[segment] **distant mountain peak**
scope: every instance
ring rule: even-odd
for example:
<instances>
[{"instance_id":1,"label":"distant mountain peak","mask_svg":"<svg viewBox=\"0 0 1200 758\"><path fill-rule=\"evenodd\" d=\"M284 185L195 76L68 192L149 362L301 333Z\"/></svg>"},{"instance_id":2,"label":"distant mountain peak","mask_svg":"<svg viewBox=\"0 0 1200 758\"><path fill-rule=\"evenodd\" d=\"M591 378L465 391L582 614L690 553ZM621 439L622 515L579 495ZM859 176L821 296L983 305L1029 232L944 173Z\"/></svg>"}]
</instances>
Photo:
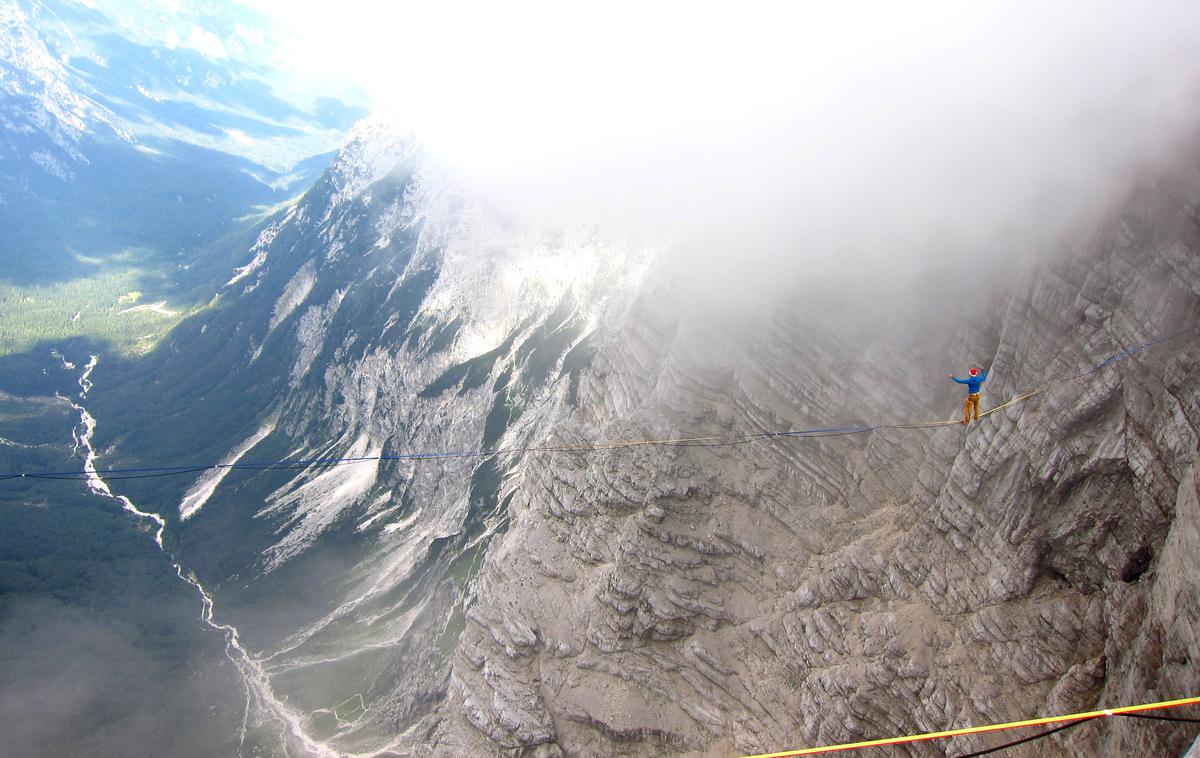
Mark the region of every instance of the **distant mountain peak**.
<instances>
[{"instance_id":1,"label":"distant mountain peak","mask_svg":"<svg viewBox=\"0 0 1200 758\"><path fill-rule=\"evenodd\" d=\"M420 152L419 144L414 134L402 128L393 121L382 116L372 115L358 122L349 133L346 146L341 150L330 169L330 176L336 188L335 202L339 202L359 194L394 170L400 165L413 160Z\"/></svg>"}]
</instances>

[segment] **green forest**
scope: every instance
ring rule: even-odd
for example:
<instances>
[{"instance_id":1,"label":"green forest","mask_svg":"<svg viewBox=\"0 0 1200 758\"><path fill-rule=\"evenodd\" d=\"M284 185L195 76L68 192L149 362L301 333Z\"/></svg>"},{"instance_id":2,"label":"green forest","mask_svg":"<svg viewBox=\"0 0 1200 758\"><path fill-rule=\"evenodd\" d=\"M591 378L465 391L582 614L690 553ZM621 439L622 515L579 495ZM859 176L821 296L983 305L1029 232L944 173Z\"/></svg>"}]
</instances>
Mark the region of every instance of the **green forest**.
<instances>
[{"instance_id":1,"label":"green forest","mask_svg":"<svg viewBox=\"0 0 1200 758\"><path fill-rule=\"evenodd\" d=\"M0 356L28 351L38 343L78 337L90 337L110 344L121 355L141 354L150 351L161 337L188 314L188 309L170 298L176 291L168 269L147 250L129 250L100 265L87 261L80 261L82 276L53 284L18 285L0 280Z\"/></svg>"}]
</instances>

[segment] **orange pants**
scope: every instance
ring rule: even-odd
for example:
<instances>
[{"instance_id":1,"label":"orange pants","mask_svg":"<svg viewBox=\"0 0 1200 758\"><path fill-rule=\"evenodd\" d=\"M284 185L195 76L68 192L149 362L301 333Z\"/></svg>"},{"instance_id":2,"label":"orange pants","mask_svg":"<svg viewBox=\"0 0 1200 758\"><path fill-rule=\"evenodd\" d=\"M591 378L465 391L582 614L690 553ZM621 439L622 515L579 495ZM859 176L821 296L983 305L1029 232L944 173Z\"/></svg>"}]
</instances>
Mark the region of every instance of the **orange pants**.
<instances>
[{"instance_id":1,"label":"orange pants","mask_svg":"<svg viewBox=\"0 0 1200 758\"><path fill-rule=\"evenodd\" d=\"M980 393L968 394L964 407L964 414L963 423L965 424L970 421L972 409L974 410L974 418L977 422L980 417Z\"/></svg>"}]
</instances>

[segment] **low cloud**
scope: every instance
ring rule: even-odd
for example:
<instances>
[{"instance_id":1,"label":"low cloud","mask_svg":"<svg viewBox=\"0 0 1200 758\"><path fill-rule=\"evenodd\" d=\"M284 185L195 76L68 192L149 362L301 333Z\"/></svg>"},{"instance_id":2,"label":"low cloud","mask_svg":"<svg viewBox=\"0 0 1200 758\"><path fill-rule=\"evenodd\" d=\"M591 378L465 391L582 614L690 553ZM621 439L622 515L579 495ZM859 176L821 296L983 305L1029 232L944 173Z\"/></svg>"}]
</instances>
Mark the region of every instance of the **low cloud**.
<instances>
[{"instance_id":1,"label":"low cloud","mask_svg":"<svg viewBox=\"0 0 1200 758\"><path fill-rule=\"evenodd\" d=\"M193 26L182 46L195 50L208 58L223 60L229 57L224 44L215 34L198 26Z\"/></svg>"},{"instance_id":2,"label":"low cloud","mask_svg":"<svg viewBox=\"0 0 1200 758\"><path fill-rule=\"evenodd\" d=\"M84 602L65 603L46 596L11 594L0 596L0 755L144 756L159 755L191 756L234 753L236 749L237 729L244 703L234 672L223 663L216 634L176 629L178 607L160 597L142 598L150 609L80 592ZM196 638L211 644L197 649L174 643Z\"/></svg>"},{"instance_id":3,"label":"low cloud","mask_svg":"<svg viewBox=\"0 0 1200 758\"><path fill-rule=\"evenodd\" d=\"M649 10L618 4L586 13L546 7L468 25L439 16L414 17L406 28L400 61L418 57L425 63L400 66L390 88L374 89L397 118L410 122L432 149L506 213L531 219L588 219L615 233L670 240L677 273L695 290L768 291L829 276L863 285L898 286L932 268L996 271L1023 255L1043 254L1120 199L1139 174L1168 164L1196 132L1200 75L1200 7L1193 3L1068 2L906 5L853 3L832 10L757 4L739 10L688 5Z\"/></svg>"},{"instance_id":4,"label":"low cloud","mask_svg":"<svg viewBox=\"0 0 1200 758\"><path fill-rule=\"evenodd\" d=\"M443 3L381 9L362 0L346 0L337 14L305 10L279 0L252 0L298 43L284 59L315 76L349 80L369 91L381 113L418 134L431 152L496 206L504 218L595 223L608 234L670 245L663 270L704 301L714 294L743 299L825 279L896 290L941 268L944 279L1003 271L1020 256L1044 255L1121 199L1138 176L1169 164L1196 133L1200 76L1200 3L1067 0L1063 2L781 3L708 4L615 2L589 6L538 1L499 4Z\"/></svg>"}]
</instances>

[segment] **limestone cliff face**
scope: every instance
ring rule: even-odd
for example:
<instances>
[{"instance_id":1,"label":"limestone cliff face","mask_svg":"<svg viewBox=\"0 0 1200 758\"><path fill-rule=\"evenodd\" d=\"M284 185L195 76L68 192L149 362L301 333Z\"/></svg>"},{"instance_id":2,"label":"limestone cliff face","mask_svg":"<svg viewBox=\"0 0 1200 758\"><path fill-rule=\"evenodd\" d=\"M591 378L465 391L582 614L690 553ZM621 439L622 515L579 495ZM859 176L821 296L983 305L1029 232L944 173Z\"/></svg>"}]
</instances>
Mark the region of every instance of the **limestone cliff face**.
<instances>
[{"instance_id":1,"label":"limestone cliff face","mask_svg":"<svg viewBox=\"0 0 1200 758\"><path fill-rule=\"evenodd\" d=\"M106 463L134 466L168 460L305 461L284 467L218 468L179 480L122 480L122 493L165 516L172 554L211 591L218 620L235 626L252 663L243 751L335 754L727 755L996 721L1197 693L1196 469L1200 347L1194 330L972 425L815 438L762 438L731 445L636 446L597 452L511 452L526 447L575 448L618 440L730 437L768 431L952 418L961 412L962 390L943 376L971 361L990 365L987 406L1060 377L1072 376L1126 347L1200 320L1200 181L1150 183L1086 240L1051 258L1014 266L1010 276L968 282L974 299L956 309L935 289L899 304L863 302L870 293L816 293L752 309L688 300L657 253L610 241L595 228L533 229L501 219L438 174L405 135L368 121L312 192L265 227L210 308L183 323L153 356L130 366L101 362L91 395ZM1035 754L1182 754L1195 729L1117 720L1081 727L1036 747ZM911 748L916 753L962 752L997 742L980 739Z\"/></svg>"},{"instance_id":2,"label":"limestone cliff face","mask_svg":"<svg viewBox=\"0 0 1200 758\"><path fill-rule=\"evenodd\" d=\"M511 468L508 530L493 541L477 583L431 749L438 754L637 755L746 753L948 728L1200 693L1197 470L1200 342L1192 331L971 425L815 439L773 439L726 447L640 447L597 454L527 456ZM833 314L818 319L781 312L730 324L671 315L660 293L646 293L620 325L596 337L591 362L574 383L561 382L524 419L524 435L548 444L620 439L729 435L771 430L954 418L961 394L943 375L966 359L991 365L985 408L1057 378L1076 374L1121 350L1200 319L1200 194L1193 183L1166 180L1138 193L1085 243L998 283L979 282L979 301L918 343L904 340L903 322L863 329ZM1197 732L1182 725L1113 719L1072 730L1026 749L1025 755L1180 755ZM970 751L1004 741L988 735L909 748L919 756Z\"/></svg>"}]
</instances>

